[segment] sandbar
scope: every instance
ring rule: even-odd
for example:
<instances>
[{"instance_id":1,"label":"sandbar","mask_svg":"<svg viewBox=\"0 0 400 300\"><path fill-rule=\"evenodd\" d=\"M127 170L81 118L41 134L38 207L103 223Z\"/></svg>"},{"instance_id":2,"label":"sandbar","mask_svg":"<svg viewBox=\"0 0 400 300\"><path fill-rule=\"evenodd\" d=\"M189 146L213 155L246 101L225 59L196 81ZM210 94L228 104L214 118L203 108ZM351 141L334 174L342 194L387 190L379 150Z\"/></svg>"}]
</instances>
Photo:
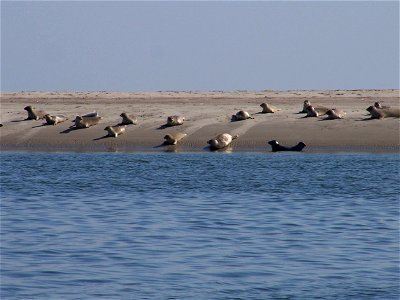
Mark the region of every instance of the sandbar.
<instances>
[{"instance_id":1,"label":"sandbar","mask_svg":"<svg viewBox=\"0 0 400 300\"><path fill-rule=\"evenodd\" d=\"M7 151L159 151L191 151L196 152L207 151L207 140L221 133L239 134L239 138L232 143L228 151L271 151L268 141L274 139L285 145L293 145L303 141L307 146L304 152L362 152L399 153L399 118L390 118L379 120L369 118L366 108L377 101L392 107L399 107L399 90L346 90L324 91L275 91L268 90L255 92L246 91L182 92L169 91L153 92L1 92L0 121L3 125L0 129L0 151ZM304 100L310 100L312 104L344 110L347 114L345 118L340 120L324 120L324 118L304 118L304 114L299 114ZM23 108L29 105L54 115L58 114L67 115L71 119L55 126L45 126L43 120L33 121L24 120L27 115ZM119 124L122 111L138 117L138 125L128 125L125 134L117 138L105 137L104 127ZM95 110L103 117L99 125L85 129L71 130L72 121L77 116ZM189 134L178 146L166 147L162 145L164 135L176 132L183 132ZM187 119L183 125L163 128L169 115L182 115ZM255 117L246 121L231 122L231 116L240 110L246 110ZM263 101L281 110L273 114L260 114Z\"/></svg>"}]
</instances>

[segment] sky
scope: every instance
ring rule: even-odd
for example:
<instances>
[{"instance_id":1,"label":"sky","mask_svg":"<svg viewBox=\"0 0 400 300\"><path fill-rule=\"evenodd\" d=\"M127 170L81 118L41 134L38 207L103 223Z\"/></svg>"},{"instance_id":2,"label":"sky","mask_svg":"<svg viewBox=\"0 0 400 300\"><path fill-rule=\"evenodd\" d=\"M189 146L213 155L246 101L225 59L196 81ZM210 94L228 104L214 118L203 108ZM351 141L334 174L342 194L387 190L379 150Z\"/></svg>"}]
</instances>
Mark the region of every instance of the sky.
<instances>
[{"instance_id":1,"label":"sky","mask_svg":"<svg viewBox=\"0 0 400 300\"><path fill-rule=\"evenodd\" d=\"M366 2L327 1L239 2L145 2L79 1L49 2L33 1L27 2L1 1L1 91L187 91L242 90L367 89L399 89L399 2Z\"/></svg>"}]
</instances>

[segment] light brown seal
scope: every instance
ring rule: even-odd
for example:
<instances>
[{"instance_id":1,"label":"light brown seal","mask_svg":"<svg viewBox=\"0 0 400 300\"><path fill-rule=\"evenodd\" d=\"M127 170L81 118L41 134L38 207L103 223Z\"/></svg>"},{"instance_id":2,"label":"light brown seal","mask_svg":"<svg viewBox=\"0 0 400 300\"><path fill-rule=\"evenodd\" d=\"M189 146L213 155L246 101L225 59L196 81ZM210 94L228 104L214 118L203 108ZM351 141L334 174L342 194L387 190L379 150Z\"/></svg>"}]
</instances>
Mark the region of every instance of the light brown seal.
<instances>
[{"instance_id":1,"label":"light brown seal","mask_svg":"<svg viewBox=\"0 0 400 300\"><path fill-rule=\"evenodd\" d=\"M168 134L164 136L165 141L164 144L169 145L175 145L181 140L187 136L187 134L183 133L175 133L173 134Z\"/></svg>"},{"instance_id":2,"label":"light brown seal","mask_svg":"<svg viewBox=\"0 0 400 300\"><path fill-rule=\"evenodd\" d=\"M232 115L232 121L237 121L249 119L255 119L246 111L245 111L242 110L238 112L234 115Z\"/></svg>"},{"instance_id":3,"label":"light brown seal","mask_svg":"<svg viewBox=\"0 0 400 300\"><path fill-rule=\"evenodd\" d=\"M69 119L67 117L63 115L59 115L51 116L50 114L46 114L45 116L46 122L49 125L57 125L57 124L65 121Z\"/></svg>"},{"instance_id":4,"label":"light brown seal","mask_svg":"<svg viewBox=\"0 0 400 300\"><path fill-rule=\"evenodd\" d=\"M381 109L387 109L391 107L389 106L385 106L383 105L379 102L375 102L374 105L374 107Z\"/></svg>"},{"instance_id":5,"label":"light brown seal","mask_svg":"<svg viewBox=\"0 0 400 300\"><path fill-rule=\"evenodd\" d=\"M371 106L366 109L371 115L371 119L381 119L389 117L398 118L400 118L400 110L398 109L393 108L381 109L374 107L376 106Z\"/></svg>"},{"instance_id":6,"label":"light brown seal","mask_svg":"<svg viewBox=\"0 0 400 300\"><path fill-rule=\"evenodd\" d=\"M41 110L37 111L31 106L27 106L23 109L27 111L28 115L27 119L25 120L35 120L44 119L46 114L47 113Z\"/></svg>"},{"instance_id":7,"label":"light brown seal","mask_svg":"<svg viewBox=\"0 0 400 300\"><path fill-rule=\"evenodd\" d=\"M181 116L176 115L174 116L169 116L167 119L167 125L169 126L173 126L182 125L185 119L185 118Z\"/></svg>"},{"instance_id":8,"label":"light brown seal","mask_svg":"<svg viewBox=\"0 0 400 300\"><path fill-rule=\"evenodd\" d=\"M210 149L213 150L221 149L226 147L231 144L232 140L233 140L239 137L238 135L233 136L227 133L223 133L218 135L214 138L210 140L207 142L210 146Z\"/></svg>"},{"instance_id":9,"label":"light brown seal","mask_svg":"<svg viewBox=\"0 0 400 300\"><path fill-rule=\"evenodd\" d=\"M277 108L266 103L263 103L260 105L263 109L261 113L275 113L275 112L280 110L281 109L277 109Z\"/></svg>"},{"instance_id":10,"label":"light brown seal","mask_svg":"<svg viewBox=\"0 0 400 300\"><path fill-rule=\"evenodd\" d=\"M91 126L97 125L102 118L103 117L88 117L76 116L75 121L74 120L76 128L87 128Z\"/></svg>"},{"instance_id":11,"label":"light brown seal","mask_svg":"<svg viewBox=\"0 0 400 300\"><path fill-rule=\"evenodd\" d=\"M108 136L112 137L116 137L115 138L124 133L125 133L126 127L127 126L108 126L103 129L108 132Z\"/></svg>"},{"instance_id":12,"label":"light brown seal","mask_svg":"<svg viewBox=\"0 0 400 300\"><path fill-rule=\"evenodd\" d=\"M335 109L331 109L326 112L327 118L325 119L329 120L338 119L343 119L345 117L346 113L346 112L339 110Z\"/></svg>"},{"instance_id":13,"label":"light brown seal","mask_svg":"<svg viewBox=\"0 0 400 300\"><path fill-rule=\"evenodd\" d=\"M307 114L306 117L316 117L321 116L327 113L330 109L323 107L315 107L311 105L309 105L306 110L307 110Z\"/></svg>"},{"instance_id":14,"label":"light brown seal","mask_svg":"<svg viewBox=\"0 0 400 300\"><path fill-rule=\"evenodd\" d=\"M123 125L127 125L132 124L136 125L137 123L137 117L135 116L129 115L128 116L125 112L120 114L120 117L122 117L122 122L119 124Z\"/></svg>"}]
</instances>

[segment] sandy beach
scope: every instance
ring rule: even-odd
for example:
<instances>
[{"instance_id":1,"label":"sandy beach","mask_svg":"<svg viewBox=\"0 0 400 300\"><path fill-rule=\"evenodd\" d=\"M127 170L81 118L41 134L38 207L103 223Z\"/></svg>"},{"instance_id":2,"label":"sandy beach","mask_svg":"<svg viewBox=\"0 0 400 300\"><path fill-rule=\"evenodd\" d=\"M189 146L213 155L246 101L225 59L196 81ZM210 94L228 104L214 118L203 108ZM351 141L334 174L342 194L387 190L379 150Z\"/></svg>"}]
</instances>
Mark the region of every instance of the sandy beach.
<instances>
[{"instance_id":1,"label":"sandy beach","mask_svg":"<svg viewBox=\"0 0 400 300\"><path fill-rule=\"evenodd\" d=\"M293 145L301 141L307 144L305 152L398 152L400 148L399 137L399 118L369 119L366 108L377 101L392 107L399 107L399 90L362 90L338 91L272 91L250 92L243 91L231 92L148 92L138 93L96 92L21 92L13 93L4 91L1 95L1 113L0 144L1 150L58 151L207 151L207 140L221 133L239 134L239 138L232 143L231 151L271 151L267 141L275 139L284 145ZM324 121L324 117L312 118L304 118L304 114L299 114L304 101L308 99L313 104L344 110L347 114L344 119ZM24 108L27 104L53 115L60 114L68 116L69 120L55 126L43 125L44 121L23 120L28 116ZM126 133L117 138L107 137L104 127L118 124L122 120L119 115L124 112L138 117L138 125L127 125ZM103 118L98 125L85 129L71 130L75 116L96 110ZM164 135L175 132L181 132L189 134L178 146L162 146ZM180 126L162 128L169 115L183 115L187 120ZM231 123L231 116L240 110L246 110L255 118ZM262 109L259 105L265 102L281 110L272 114L260 114Z\"/></svg>"}]
</instances>

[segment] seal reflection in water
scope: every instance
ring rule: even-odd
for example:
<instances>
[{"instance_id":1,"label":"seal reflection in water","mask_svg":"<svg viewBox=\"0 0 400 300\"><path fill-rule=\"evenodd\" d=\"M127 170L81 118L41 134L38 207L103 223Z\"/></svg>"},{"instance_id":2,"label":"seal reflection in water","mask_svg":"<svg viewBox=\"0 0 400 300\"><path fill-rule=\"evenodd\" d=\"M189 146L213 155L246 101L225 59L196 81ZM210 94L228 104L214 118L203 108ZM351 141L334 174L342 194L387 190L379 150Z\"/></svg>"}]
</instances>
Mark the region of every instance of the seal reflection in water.
<instances>
[{"instance_id":1,"label":"seal reflection in water","mask_svg":"<svg viewBox=\"0 0 400 300\"><path fill-rule=\"evenodd\" d=\"M74 120L76 128L87 128L91 126L97 125L102 118L103 117L88 117L76 116L75 121Z\"/></svg>"},{"instance_id":2,"label":"seal reflection in water","mask_svg":"<svg viewBox=\"0 0 400 300\"><path fill-rule=\"evenodd\" d=\"M56 125L65 121L69 119L67 117L63 115L59 115L51 116L50 114L46 114L45 117L47 126L48 125Z\"/></svg>"},{"instance_id":3,"label":"seal reflection in water","mask_svg":"<svg viewBox=\"0 0 400 300\"><path fill-rule=\"evenodd\" d=\"M168 134L164 136L165 141L164 142L165 145L175 145L181 140L187 136L187 134L183 133L176 133L174 134Z\"/></svg>"},{"instance_id":4,"label":"seal reflection in water","mask_svg":"<svg viewBox=\"0 0 400 300\"><path fill-rule=\"evenodd\" d=\"M234 116L233 114L231 120L234 121L239 121L249 119L255 119L246 111L240 110L242 111L237 112Z\"/></svg>"},{"instance_id":5,"label":"seal reflection in water","mask_svg":"<svg viewBox=\"0 0 400 300\"><path fill-rule=\"evenodd\" d=\"M210 149L213 150L221 149L226 147L231 144L232 140L233 140L239 137L238 135L233 136L227 133L217 135L214 139L212 139L207 142L210 146Z\"/></svg>"},{"instance_id":6,"label":"seal reflection in water","mask_svg":"<svg viewBox=\"0 0 400 300\"><path fill-rule=\"evenodd\" d=\"M279 111L279 109L277 109L277 108L266 103L262 103L260 106L264 109L260 112L263 113L276 113L274 112Z\"/></svg>"},{"instance_id":7,"label":"seal reflection in water","mask_svg":"<svg viewBox=\"0 0 400 300\"><path fill-rule=\"evenodd\" d=\"M295 146L291 147L281 146L276 140L273 140L268 142L268 144L272 146L272 152L287 151L302 151L306 146L306 144L302 142L300 142Z\"/></svg>"},{"instance_id":8,"label":"seal reflection in water","mask_svg":"<svg viewBox=\"0 0 400 300\"><path fill-rule=\"evenodd\" d=\"M126 127L127 126L108 126L103 129L108 132L108 136L111 137L115 137L115 138L124 133L125 133Z\"/></svg>"},{"instance_id":9,"label":"seal reflection in water","mask_svg":"<svg viewBox=\"0 0 400 300\"><path fill-rule=\"evenodd\" d=\"M176 116L169 116L167 119L167 126L173 126L182 125L185 119L184 117L175 115Z\"/></svg>"},{"instance_id":10,"label":"seal reflection in water","mask_svg":"<svg viewBox=\"0 0 400 300\"><path fill-rule=\"evenodd\" d=\"M119 124L124 125L129 125L131 124L136 125L137 123L137 117L135 116L127 115L126 113L122 113L121 112L120 117L122 117L122 122Z\"/></svg>"},{"instance_id":11,"label":"seal reflection in water","mask_svg":"<svg viewBox=\"0 0 400 300\"><path fill-rule=\"evenodd\" d=\"M23 109L27 111L28 115L27 119L25 120L35 120L44 119L46 114L47 113L41 110L37 111L31 106L27 106Z\"/></svg>"}]
</instances>

